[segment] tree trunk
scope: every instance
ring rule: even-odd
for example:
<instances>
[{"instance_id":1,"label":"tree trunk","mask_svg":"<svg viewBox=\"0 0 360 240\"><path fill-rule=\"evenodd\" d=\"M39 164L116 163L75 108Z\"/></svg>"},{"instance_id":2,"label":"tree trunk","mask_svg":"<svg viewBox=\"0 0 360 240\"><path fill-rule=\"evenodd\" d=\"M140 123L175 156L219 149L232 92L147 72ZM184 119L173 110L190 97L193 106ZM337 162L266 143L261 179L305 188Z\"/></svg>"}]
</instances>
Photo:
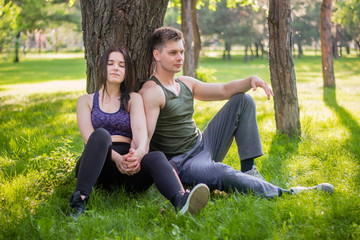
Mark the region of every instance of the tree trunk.
<instances>
[{"instance_id":1,"label":"tree trunk","mask_svg":"<svg viewBox=\"0 0 360 240\"><path fill-rule=\"evenodd\" d=\"M41 36L42 38L41 34L41 30L39 30L39 36L38 49L38 53L41 54Z\"/></svg>"},{"instance_id":2,"label":"tree trunk","mask_svg":"<svg viewBox=\"0 0 360 240\"><path fill-rule=\"evenodd\" d=\"M298 58L302 58L301 57L303 54L302 46L301 41L299 41L297 42L298 48Z\"/></svg>"},{"instance_id":3,"label":"tree trunk","mask_svg":"<svg viewBox=\"0 0 360 240\"><path fill-rule=\"evenodd\" d=\"M260 43L261 54L261 58L262 60L265 54L264 44L261 42Z\"/></svg>"},{"instance_id":4,"label":"tree trunk","mask_svg":"<svg viewBox=\"0 0 360 240\"><path fill-rule=\"evenodd\" d=\"M258 58L259 58L259 44L257 43L255 43L255 57Z\"/></svg>"},{"instance_id":5,"label":"tree trunk","mask_svg":"<svg viewBox=\"0 0 360 240\"><path fill-rule=\"evenodd\" d=\"M335 87L335 82L333 66L332 40L331 33L331 0L323 0L321 7L320 24L320 37L321 41L322 59L323 77L324 87Z\"/></svg>"},{"instance_id":6,"label":"tree trunk","mask_svg":"<svg viewBox=\"0 0 360 240\"><path fill-rule=\"evenodd\" d=\"M254 52L252 48L252 44L250 44L249 48L250 46L250 54L251 52L250 60L253 60L254 56Z\"/></svg>"},{"instance_id":7,"label":"tree trunk","mask_svg":"<svg viewBox=\"0 0 360 240\"><path fill-rule=\"evenodd\" d=\"M58 53L59 52L60 42L59 37L60 39L59 33L58 35L58 30L57 28L53 29L55 30L55 53Z\"/></svg>"},{"instance_id":8,"label":"tree trunk","mask_svg":"<svg viewBox=\"0 0 360 240\"><path fill-rule=\"evenodd\" d=\"M230 54L231 50L231 45L230 43L225 41L225 48L223 54L223 60L231 60L231 52Z\"/></svg>"},{"instance_id":9,"label":"tree trunk","mask_svg":"<svg viewBox=\"0 0 360 240\"><path fill-rule=\"evenodd\" d=\"M292 43L291 26L291 13L290 0L269 0L269 15L268 19L269 33L269 60L272 88L273 86L274 97L275 117L277 130L290 136L301 134L301 129L299 117L299 111L294 65L291 52Z\"/></svg>"},{"instance_id":10,"label":"tree trunk","mask_svg":"<svg viewBox=\"0 0 360 240\"><path fill-rule=\"evenodd\" d=\"M20 40L20 36L21 32L20 31L16 34L15 41L15 54L14 63L19 63L19 54Z\"/></svg>"},{"instance_id":11,"label":"tree trunk","mask_svg":"<svg viewBox=\"0 0 360 240\"><path fill-rule=\"evenodd\" d=\"M194 47L193 45L194 57L194 66L195 72L198 67L200 54L200 52L202 47L201 42L199 25L198 20L198 14L196 9L196 5L198 1L199 0L192 0L191 3L191 16L193 31L193 39Z\"/></svg>"},{"instance_id":12,"label":"tree trunk","mask_svg":"<svg viewBox=\"0 0 360 240\"><path fill-rule=\"evenodd\" d=\"M244 59L244 63L247 63L248 61L248 45L245 45L245 47L244 54L245 52Z\"/></svg>"},{"instance_id":13,"label":"tree trunk","mask_svg":"<svg viewBox=\"0 0 360 240\"><path fill-rule=\"evenodd\" d=\"M183 68L183 74L187 76L195 77L194 53L193 46L193 29L191 15L191 1L193 0L181 0L181 12L182 24L181 26L185 41L185 58Z\"/></svg>"},{"instance_id":14,"label":"tree trunk","mask_svg":"<svg viewBox=\"0 0 360 240\"><path fill-rule=\"evenodd\" d=\"M356 40L355 38L355 42L357 46L358 51L360 48L360 40Z\"/></svg>"},{"instance_id":15,"label":"tree trunk","mask_svg":"<svg viewBox=\"0 0 360 240\"><path fill-rule=\"evenodd\" d=\"M153 72L152 55L149 48L148 39L152 32L163 24L163 20L166 12L169 0L161 0L143 1L135 0L133 1L119 0L97 1L93 0L81 0L82 23L83 35L85 50L85 58L87 62L87 92L92 94L97 88L97 67L101 56L106 49L113 45L120 45L125 47L128 51L135 65L136 73L136 78L139 83L150 76Z\"/></svg>"}]
</instances>

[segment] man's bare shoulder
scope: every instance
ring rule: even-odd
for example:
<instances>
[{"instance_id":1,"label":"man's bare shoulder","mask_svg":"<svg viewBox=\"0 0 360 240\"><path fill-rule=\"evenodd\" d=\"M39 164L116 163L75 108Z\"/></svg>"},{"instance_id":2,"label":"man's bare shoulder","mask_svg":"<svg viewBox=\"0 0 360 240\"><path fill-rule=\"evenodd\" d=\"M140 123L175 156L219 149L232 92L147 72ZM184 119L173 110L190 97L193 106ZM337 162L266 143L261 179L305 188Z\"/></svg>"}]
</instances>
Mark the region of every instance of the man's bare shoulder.
<instances>
[{"instance_id":1,"label":"man's bare shoulder","mask_svg":"<svg viewBox=\"0 0 360 240\"><path fill-rule=\"evenodd\" d=\"M157 94L161 92L162 92L162 90L161 88L156 82L152 81L148 81L144 83L139 92L143 97L145 93L146 94Z\"/></svg>"},{"instance_id":2,"label":"man's bare shoulder","mask_svg":"<svg viewBox=\"0 0 360 240\"><path fill-rule=\"evenodd\" d=\"M158 106L160 107L164 106L165 102L165 95L162 89L158 84L153 81L148 81L146 82L145 82L139 92L142 97L144 101L144 104L147 105L150 103L154 106Z\"/></svg>"},{"instance_id":3,"label":"man's bare shoulder","mask_svg":"<svg viewBox=\"0 0 360 240\"><path fill-rule=\"evenodd\" d=\"M198 80L192 77L186 76L180 76L182 77L178 77L178 79L187 85L189 89L193 92L194 87L195 87L199 84L200 84L202 83Z\"/></svg>"}]
</instances>

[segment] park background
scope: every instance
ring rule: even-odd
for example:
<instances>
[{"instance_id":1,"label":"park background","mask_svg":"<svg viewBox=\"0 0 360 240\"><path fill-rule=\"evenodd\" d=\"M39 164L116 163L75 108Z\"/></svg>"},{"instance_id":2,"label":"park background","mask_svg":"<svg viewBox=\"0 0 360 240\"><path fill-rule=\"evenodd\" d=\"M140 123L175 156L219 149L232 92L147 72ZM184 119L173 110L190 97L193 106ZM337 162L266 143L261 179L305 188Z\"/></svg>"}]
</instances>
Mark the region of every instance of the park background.
<instances>
[{"instance_id":1,"label":"park background","mask_svg":"<svg viewBox=\"0 0 360 240\"><path fill-rule=\"evenodd\" d=\"M250 92L257 104L257 116L265 155L256 160L257 167L267 180L285 188L298 185L314 185L321 182L331 182L337 191L331 196L313 193L305 193L300 196L287 196L273 201L239 193L218 194L213 193L206 209L196 216L178 216L170 204L153 187L143 195L130 196L121 190L109 193L97 188L92 195L87 214L75 220L65 217L69 197L75 187L74 166L83 146L76 122L76 98L86 92L86 64L81 29L81 14L78 2L58 1L27 1L1 1L0 24L0 167L0 239L316 239L360 239L360 163L360 114L359 1L337 1L333 3L333 35L337 47L333 49L336 88L324 88L322 76L321 56L318 26L321 1L292 0L293 54L300 111L301 133L300 137L289 137L276 132L273 101L267 101L262 91ZM259 9L249 6L228 7L223 1L216 4L216 11L206 4L198 9L199 23L202 33L202 50L197 74L204 82L223 82L252 75L258 75L270 84L270 75L267 54L266 9ZM199 128L203 129L211 118L225 102L211 103L196 102L195 119ZM180 11L178 5L172 2L167 11L163 24L179 28ZM232 146L224 162L240 170L236 146ZM230 45L231 57L227 55Z\"/></svg>"}]
</instances>

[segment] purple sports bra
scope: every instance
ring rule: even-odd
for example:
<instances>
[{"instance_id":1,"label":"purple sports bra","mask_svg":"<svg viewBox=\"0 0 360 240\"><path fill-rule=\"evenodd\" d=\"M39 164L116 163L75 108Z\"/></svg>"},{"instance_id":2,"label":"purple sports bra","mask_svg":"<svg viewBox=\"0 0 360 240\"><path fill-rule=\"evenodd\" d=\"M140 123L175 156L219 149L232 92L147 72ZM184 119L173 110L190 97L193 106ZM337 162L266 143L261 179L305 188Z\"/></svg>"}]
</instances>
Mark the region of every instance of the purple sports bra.
<instances>
[{"instance_id":1,"label":"purple sports bra","mask_svg":"<svg viewBox=\"0 0 360 240\"><path fill-rule=\"evenodd\" d=\"M91 121L94 129L103 128L108 131L112 135L119 135L127 137L132 139L132 135L130 123L130 116L128 112L120 107L118 111L114 113L107 113L102 111L99 106L99 91L96 91L93 97L93 104L91 114Z\"/></svg>"}]
</instances>

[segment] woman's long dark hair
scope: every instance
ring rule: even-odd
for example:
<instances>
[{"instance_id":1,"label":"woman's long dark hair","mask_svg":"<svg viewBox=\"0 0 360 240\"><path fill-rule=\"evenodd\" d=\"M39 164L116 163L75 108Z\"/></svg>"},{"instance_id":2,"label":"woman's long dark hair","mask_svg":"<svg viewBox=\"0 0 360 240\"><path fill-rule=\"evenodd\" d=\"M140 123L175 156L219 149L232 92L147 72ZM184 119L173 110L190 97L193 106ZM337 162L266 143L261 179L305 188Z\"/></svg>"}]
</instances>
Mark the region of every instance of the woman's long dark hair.
<instances>
[{"instance_id":1,"label":"woman's long dark hair","mask_svg":"<svg viewBox=\"0 0 360 240\"><path fill-rule=\"evenodd\" d=\"M134 68L133 63L129 55L126 50L122 47L114 46L107 49L102 56L100 60L98 71L98 91L103 85L103 97L106 90L107 72L107 67L109 56L112 52L119 52L123 55L125 62L125 77L123 81L120 86L120 101L121 105L124 109L128 110L128 102L130 98L129 93L135 91L136 82Z\"/></svg>"}]
</instances>

